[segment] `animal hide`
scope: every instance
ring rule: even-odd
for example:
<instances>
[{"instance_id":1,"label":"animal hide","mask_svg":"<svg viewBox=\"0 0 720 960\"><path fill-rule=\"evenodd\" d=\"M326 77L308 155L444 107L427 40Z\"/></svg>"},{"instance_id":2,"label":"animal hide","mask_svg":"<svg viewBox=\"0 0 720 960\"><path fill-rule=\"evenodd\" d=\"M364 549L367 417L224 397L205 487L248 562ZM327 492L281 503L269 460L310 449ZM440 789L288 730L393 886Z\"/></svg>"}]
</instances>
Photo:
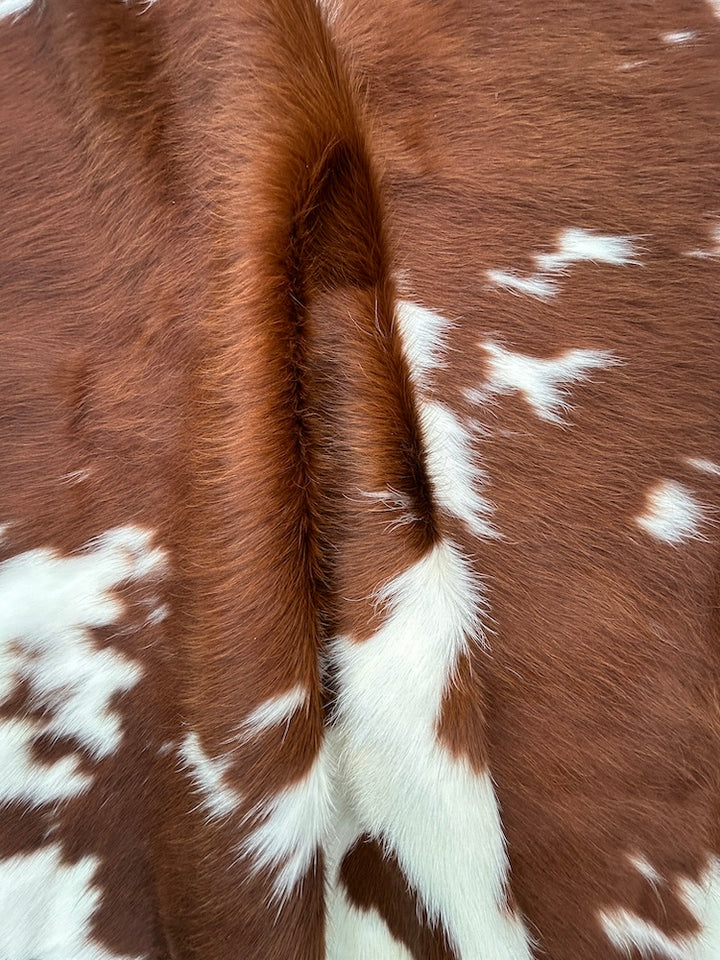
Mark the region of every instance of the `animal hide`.
<instances>
[{"instance_id":1,"label":"animal hide","mask_svg":"<svg viewBox=\"0 0 720 960\"><path fill-rule=\"evenodd\" d=\"M716 1L356 0L0 0L0 960L716 960L720 955L720 754L718 506L720 502L720 10Z\"/></svg>"}]
</instances>

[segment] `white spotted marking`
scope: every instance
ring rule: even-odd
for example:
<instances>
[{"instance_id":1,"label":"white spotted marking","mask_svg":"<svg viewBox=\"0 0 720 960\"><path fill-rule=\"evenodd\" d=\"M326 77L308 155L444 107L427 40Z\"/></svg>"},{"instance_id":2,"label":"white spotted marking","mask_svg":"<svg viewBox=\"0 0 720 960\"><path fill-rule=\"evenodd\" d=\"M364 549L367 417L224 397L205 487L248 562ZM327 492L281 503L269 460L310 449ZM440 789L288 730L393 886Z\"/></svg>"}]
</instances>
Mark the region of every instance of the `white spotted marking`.
<instances>
[{"instance_id":1,"label":"white spotted marking","mask_svg":"<svg viewBox=\"0 0 720 960\"><path fill-rule=\"evenodd\" d=\"M512 292L517 292L541 299L548 299L556 294L556 281L553 277L540 273L529 276L524 276L508 271L492 269L487 272L487 277L495 287Z\"/></svg>"},{"instance_id":2,"label":"white spotted marking","mask_svg":"<svg viewBox=\"0 0 720 960\"><path fill-rule=\"evenodd\" d=\"M480 494L480 487L485 477L473 455L471 432L446 405L434 402L425 402L420 405L420 423L426 446L426 466L432 483L436 501L453 515L461 519L472 533L481 538L498 538L499 534L490 521L492 510L490 503Z\"/></svg>"},{"instance_id":3,"label":"white spotted marking","mask_svg":"<svg viewBox=\"0 0 720 960\"><path fill-rule=\"evenodd\" d=\"M687 458L687 462L690 466L699 471L705 473L715 476L720 476L720 464L711 460L703 458Z\"/></svg>"},{"instance_id":4,"label":"white spotted marking","mask_svg":"<svg viewBox=\"0 0 720 960\"><path fill-rule=\"evenodd\" d=\"M564 414L571 408L568 399L570 385L587 380L590 371L609 367L619 362L611 354L603 351L574 349L566 351L555 358L541 359L510 350L491 341L479 344L487 355L487 381L483 388L468 393L468 397L475 403L484 403L495 395L506 395L518 391L541 419L556 423L562 423Z\"/></svg>"},{"instance_id":5,"label":"white spotted marking","mask_svg":"<svg viewBox=\"0 0 720 960\"><path fill-rule=\"evenodd\" d=\"M481 475L472 459L469 430L450 410L428 397L433 371L442 365L443 334L450 324L446 319L413 303L403 302L398 305L396 317L409 363L411 376L417 391L429 473L439 503L466 523L471 530L485 536L496 536L486 518L491 509L478 492ZM239 851L250 858L255 870L267 869L273 872L273 897L285 901L311 866L321 845L338 844L330 839L337 830L338 811L333 812L334 775L338 758L333 737L330 732L310 772L300 781L258 805L247 818L258 823ZM243 724L243 737L287 720L306 700L306 691L297 689L258 708ZM408 506L389 490L367 494L371 499L402 509Z\"/></svg>"},{"instance_id":6,"label":"white spotted marking","mask_svg":"<svg viewBox=\"0 0 720 960\"><path fill-rule=\"evenodd\" d=\"M402 300L397 302L395 315L403 346L403 352L409 366L414 385L417 389L425 391L431 386L434 371L444 366L445 339L453 325L448 319L437 313L410 301Z\"/></svg>"},{"instance_id":7,"label":"white spotted marking","mask_svg":"<svg viewBox=\"0 0 720 960\"><path fill-rule=\"evenodd\" d=\"M636 518L637 524L655 538L671 544L678 544L686 540L700 536L699 528L705 517L704 509L695 499L687 487L675 481L663 480L655 485L648 494L646 507L643 513Z\"/></svg>"},{"instance_id":8,"label":"white spotted marking","mask_svg":"<svg viewBox=\"0 0 720 960\"><path fill-rule=\"evenodd\" d=\"M690 911L696 918L700 927L698 934L694 937L691 956L693 960L716 960L720 955L720 859L712 857L704 874L697 883L686 877L681 879L679 883L682 898Z\"/></svg>"},{"instance_id":9,"label":"white spotted marking","mask_svg":"<svg viewBox=\"0 0 720 960\"><path fill-rule=\"evenodd\" d=\"M691 30L678 30L676 31L667 32L661 35L661 40L668 45L674 45L685 44L690 42L698 37L697 31Z\"/></svg>"},{"instance_id":10,"label":"white spotted marking","mask_svg":"<svg viewBox=\"0 0 720 960\"><path fill-rule=\"evenodd\" d=\"M101 889L93 883L99 864L98 858L88 856L74 862L64 862L61 845L51 844L29 853L18 854L0 861L0 956L5 960L128 960L102 946L93 938L93 918L101 903Z\"/></svg>"},{"instance_id":11,"label":"white spotted marking","mask_svg":"<svg viewBox=\"0 0 720 960\"><path fill-rule=\"evenodd\" d=\"M698 924L699 930L696 934L684 936L669 936L652 923L625 908L606 909L599 912L599 918L605 934L616 949L624 954L638 953L642 958L649 960L716 960L720 953L720 860L712 858L704 875L696 882L682 876L672 887ZM648 866L648 870L639 868L656 889L662 883L666 889L671 885L643 858L639 859Z\"/></svg>"},{"instance_id":12,"label":"white spotted marking","mask_svg":"<svg viewBox=\"0 0 720 960\"><path fill-rule=\"evenodd\" d=\"M604 235L580 228L565 229L561 234L556 245L556 252L536 255L536 262L541 271L555 273L565 271L570 265L582 262L620 266L639 263L638 251L635 246L633 237L626 236Z\"/></svg>"},{"instance_id":13,"label":"white spotted marking","mask_svg":"<svg viewBox=\"0 0 720 960\"><path fill-rule=\"evenodd\" d=\"M293 716L308 704L309 690L303 685L298 684L285 693L267 700L262 703L246 717L241 726L241 739L246 741L274 727L289 724Z\"/></svg>"},{"instance_id":14,"label":"white spotted marking","mask_svg":"<svg viewBox=\"0 0 720 960\"><path fill-rule=\"evenodd\" d=\"M115 699L138 683L143 669L113 647L97 648L90 631L117 623L124 609L114 590L124 582L156 575L164 569L164 553L152 546L149 532L131 526L111 529L79 553L64 557L47 548L28 551L0 564L0 704L10 698L18 682L25 682L33 714L19 722L11 720L0 723L0 742L4 760L0 796L5 802L16 801L34 805L80 792L91 780L79 771L79 760L66 758L47 765L32 760L34 741L39 737L73 739L96 761L115 751L122 738L121 720L114 707Z\"/></svg>"},{"instance_id":15,"label":"white spotted marking","mask_svg":"<svg viewBox=\"0 0 720 960\"><path fill-rule=\"evenodd\" d=\"M480 493L484 477L473 453L473 429L445 405L431 397L432 372L441 367L446 332L451 325L447 319L434 312L408 301L399 301L396 316L412 379L417 391L420 424L424 442L427 470L437 502L450 513L465 523L469 530L478 537L497 538L498 534L491 523L492 505Z\"/></svg>"},{"instance_id":16,"label":"white spotted marking","mask_svg":"<svg viewBox=\"0 0 720 960\"><path fill-rule=\"evenodd\" d=\"M227 785L226 776L231 766L231 761L229 757L210 758L205 752L197 734L193 732L186 736L179 749L180 758L189 772L195 789L202 799L201 806L207 813L209 820L221 819L232 813L238 806L242 799L239 793Z\"/></svg>"},{"instance_id":17,"label":"white spotted marking","mask_svg":"<svg viewBox=\"0 0 720 960\"><path fill-rule=\"evenodd\" d=\"M560 232L554 252L533 256L538 270L527 276L515 272L493 269L486 272L492 286L542 299L547 299L557 294L559 278L566 273L571 265L583 262L588 262L619 266L640 263L639 256L633 237L605 235L579 228L571 228Z\"/></svg>"},{"instance_id":18,"label":"white spotted marking","mask_svg":"<svg viewBox=\"0 0 720 960\"><path fill-rule=\"evenodd\" d=\"M643 960L690 960L690 955L682 944L670 937L650 922L625 909L600 912L600 920L606 935L614 947L628 956L637 951Z\"/></svg>"},{"instance_id":19,"label":"white spotted marking","mask_svg":"<svg viewBox=\"0 0 720 960\"><path fill-rule=\"evenodd\" d=\"M392 850L430 921L441 923L459 956L482 956L487 960L525 960L531 953L523 923L506 908L508 865L498 807L489 773L476 774L465 759L456 759L438 742L437 729L445 693L455 676L460 658L468 654L472 645L485 643L479 615L487 605L473 568L453 544L442 539L423 558L375 594L386 621L370 639L357 644L352 637L339 637L328 646L327 658L338 685L329 747L337 766L336 815L326 841L329 943L337 958L365 950L368 958L406 955L373 915L356 911L346 899L337 875L343 856L359 836L366 832ZM487 518L491 506L481 498L479 483L483 478L471 454L472 429L433 395L433 375L443 362L448 319L406 300L398 304L396 317L417 398L428 473L437 502L481 536L496 536ZM404 504L387 491L372 496L402 511Z\"/></svg>"},{"instance_id":20,"label":"white spotted marking","mask_svg":"<svg viewBox=\"0 0 720 960\"><path fill-rule=\"evenodd\" d=\"M0 0L0 20L10 17L16 19L28 10L32 6L33 0Z\"/></svg>"},{"instance_id":21,"label":"white spotted marking","mask_svg":"<svg viewBox=\"0 0 720 960\"><path fill-rule=\"evenodd\" d=\"M68 799L83 793L92 783L92 777L82 771L80 757L76 754L65 757L51 764L39 763L33 752L33 742L42 730L35 721L25 718L4 720L0 726L0 805L15 802L36 806Z\"/></svg>"},{"instance_id":22,"label":"white spotted marking","mask_svg":"<svg viewBox=\"0 0 720 960\"><path fill-rule=\"evenodd\" d=\"M472 645L485 643L477 612L486 604L470 565L452 544L441 541L424 557L380 591L377 599L389 613L383 626L368 640L360 643L341 637L331 644L330 656L338 679L335 728L340 780L346 787L359 833L366 831L394 851L407 878L414 886L431 920L440 920L461 957L483 956L487 960L520 960L531 956L523 924L507 911L505 896L508 864L498 809L490 774L476 775L464 760L454 758L438 743L437 730L444 694L456 671L458 660Z\"/></svg>"},{"instance_id":23,"label":"white spotted marking","mask_svg":"<svg viewBox=\"0 0 720 960\"><path fill-rule=\"evenodd\" d=\"M334 760L327 738L308 773L297 782L286 787L254 808L245 818L249 821L257 824L240 847L239 854L250 859L253 872L268 870L272 873L272 901L285 903L316 860L319 850L329 835L332 828Z\"/></svg>"}]
</instances>

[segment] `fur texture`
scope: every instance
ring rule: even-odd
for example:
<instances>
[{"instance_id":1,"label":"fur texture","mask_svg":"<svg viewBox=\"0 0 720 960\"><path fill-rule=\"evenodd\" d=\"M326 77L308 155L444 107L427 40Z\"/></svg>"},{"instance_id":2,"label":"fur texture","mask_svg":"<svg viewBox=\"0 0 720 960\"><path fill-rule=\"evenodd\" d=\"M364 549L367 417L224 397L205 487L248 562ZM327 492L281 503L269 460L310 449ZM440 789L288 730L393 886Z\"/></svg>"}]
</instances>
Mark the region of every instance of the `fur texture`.
<instances>
[{"instance_id":1,"label":"fur texture","mask_svg":"<svg viewBox=\"0 0 720 960\"><path fill-rule=\"evenodd\" d=\"M605 960L709 960L719 954L720 756L717 511L720 495L718 198L720 21L711 2L536 1L388 0L37 1L0 1L0 450L0 953L4 960Z\"/></svg>"}]
</instances>

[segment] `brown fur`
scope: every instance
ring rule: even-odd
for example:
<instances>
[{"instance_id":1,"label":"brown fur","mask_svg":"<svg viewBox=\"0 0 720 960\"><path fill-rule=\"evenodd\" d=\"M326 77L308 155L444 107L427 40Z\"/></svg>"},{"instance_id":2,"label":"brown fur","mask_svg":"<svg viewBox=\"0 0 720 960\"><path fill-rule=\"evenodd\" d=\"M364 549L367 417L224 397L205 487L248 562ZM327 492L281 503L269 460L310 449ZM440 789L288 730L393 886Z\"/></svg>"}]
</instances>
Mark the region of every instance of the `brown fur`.
<instances>
[{"instance_id":1,"label":"brown fur","mask_svg":"<svg viewBox=\"0 0 720 960\"><path fill-rule=\"evenodd\" d=\"M648 486L663 476L687 483L717 511L718 478L693 471L688 456L720 460L716 259L683 256L708 245L708 229L717 215L720 21L700 2L543 4L343 0L328 23L310 0L123 3L66 0L35 6L15 23L0 22L0 84L2 503L0 522L12 521L2 558L46 544L68 554L118 522L146 525L169 551L172 576L163 588L172 615L159 626L143 623L147 593L128 589L123 629L147 679L120 704L126 732L121 752L101 764L92 791L63 807L59 834L71 858L98 853L103 900L94 928L111 951L166 960L321 960L324 940L322 855L285 908L270 903L270 876L254 874L237 848L253 824L240 815L208 825L181 767L160 747L193 729L216 755L233 742L239 722L262 701L303 682L313 696L287 729L236 747L230 779L252 806L302 777L316 758L333 704L334 679L319 670L326 641L338 632L367 640L383 617L368 598L448 533L462 546L487 584L492 620L489 652L474 649L445 698L439 739L480 771L489 763L498 794L512 868L509 894L548 960L597 960L615 955L595 918L600 907L627 907L669 935L693 933L694 921L670 884L658 897L626 860L637 849L664 875L698 877L719 846L718 528L678 549L655 543L632 525ZM477 443L502 539L481 544L438 508L427 472L414 391L393 318L398 293L455 321L434 394L488 431ZM542 358L570 348L610 349L624 362L576 388L566 426L542 423L515 394L478 410L465 398L487 372L478 341L490 337ZM497 267L530 271L530 254L551 247L559 228L574 225L640 237L644 265L628 270L579 263L563 282L563 296L546 303L490 289L485 271ZM351 902L376 909L417 960L453 956L441 930L428 925L396 862L366 837L346 858L342 874ZM35 849L44 842L52 811L0 810L0 855ZM410 506L411 523L394 526L361 492L390 488ZM702 39L688 47L662 45L662 32L694 28ZM20 693L4 714L31 709Z\"/></svg>"}]
</instances>

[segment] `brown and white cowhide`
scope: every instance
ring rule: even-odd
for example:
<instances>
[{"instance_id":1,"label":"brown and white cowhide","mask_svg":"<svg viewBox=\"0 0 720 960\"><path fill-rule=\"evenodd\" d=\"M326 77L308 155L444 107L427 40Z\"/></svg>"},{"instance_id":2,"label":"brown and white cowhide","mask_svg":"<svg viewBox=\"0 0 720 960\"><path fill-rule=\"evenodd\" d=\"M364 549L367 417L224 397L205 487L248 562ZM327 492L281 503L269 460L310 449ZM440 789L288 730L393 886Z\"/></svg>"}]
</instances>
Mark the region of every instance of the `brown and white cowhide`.
<instances>
[{"instance_id":1,"label":"brown and white cowhide","mask_svg":"<svg viewBox=\"0 0 720 960\"><path fill-rule=\"evenodd\" d=\"M0 960L719 960L720 944L720 10L716 0L204 0L0 0Z\"/></svg>"}]
</instances>

